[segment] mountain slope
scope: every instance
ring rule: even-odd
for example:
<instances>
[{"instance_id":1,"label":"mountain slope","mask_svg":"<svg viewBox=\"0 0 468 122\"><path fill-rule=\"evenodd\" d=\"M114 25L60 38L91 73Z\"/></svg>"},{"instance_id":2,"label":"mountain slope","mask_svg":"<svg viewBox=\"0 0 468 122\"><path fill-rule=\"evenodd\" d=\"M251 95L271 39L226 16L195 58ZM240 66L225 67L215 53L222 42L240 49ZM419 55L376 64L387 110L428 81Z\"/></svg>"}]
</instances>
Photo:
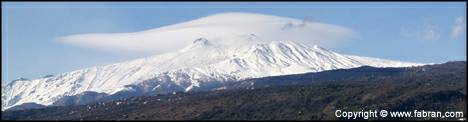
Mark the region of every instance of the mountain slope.
<instances>
[{"instance_id":1,"label":"mountain slope","mask_svg":"<svg viewBox=\"0 0 468 122\"><path fill-rule=\"evenodd\" d=\"M55 76L30 80L19 80L11 83L3 88L2 95L2 107L6 108L12 106L28 102L33 102L45 105L50 105L57 100L63 97L75 95L87 91L91 91L99 93L112 94L122 91L133 91L135 87L141 88L142 92L146 92L169 93L175 91L206 90L221 87L224 82L228 82L250 78L310 72L315 72L327 70L345 68L351 68L366 65L380 67L394 67L420 65L415 63L400 62L339 54L316 46L310 48L306 46L291 42L272 42L253 44L250 46L228 47L218 47L195 41L193 44L177 52L104 66L99 66L60 74Z\"/></svg>"},{"instance_id":2,"label":"mountain slope","mask_svg":"<svg viewBox=\"0 0 468 122\"><path fill-rule=\"evenodd\" d=\"M141 97L137 97L109 102L103 102L87 105L63 107L50 107L43 109L39 109L19 111L7 111L2 114L2 119L9 120L116 120L327 120L348 119L335 117L335 110L351 111L372 110L403 111L425 110L450 111L462 111L466 114L466 61L461 62L452 62L434 65L430 65L408 68L386 68L364 67L349 69L340 69L321 72L251 79L238 83L251 82L257 84L253 90L240 89L206 92L186 93ZM368 118L370 119L397 120L401 119L430 120L437 120L441 118L392 118ZM460 118L442 118L444 120L456 120ZM273 84L267 88L263 88L265 83ZM284 83L279 88L276 83Z\"/></svg>"},{"instance_id":3,"label":"mountain slope","mask_svg":"<svg viewBox=\"0 0 468 122\"><path fill-rule=\"evenodd\" d=\"M232 24L239 25L245 24L249 25L267 21L271 24L293 21L295 23L299 20L264 15L231 13L207 17L180 24L149 30L141 33L149 38L159 34L158 38L165 37L163 32L172 32L168 35L174 36L173 30L178 32L184 40L194 40L190 44L180 50L150 57L102 66L97 66L73 71L51 76L29 80L25 79L20 79L2 87L2 110L25 103L35 103L45 105L56 105L78 103L86 103L94 100L86 100L80 98L95 99L110 96L114 98L123 98L136 95L147 94L163 94L178 91L202 91L221 88L228 82L234 82L245 79L290 74L295 74L345 68L351 68L366 65L380 67L400 67L422 65L418 63L402 62L341 54L316 46L310 46L290 41L268 40L273 33L250 33L247 29L237 30L231 26L220 28L215 27ZM246 16L253 20L243 20L238 23L225 23L222 18L228 18L233 16ZM310 23L299 26L311 29L320 26L330 26L317 23ZM201 33L209 37L197 37L192 35ZM218 34L218 31L232 31L233 33ZM269 27L269 25L263 25L255 28ZM202 27L204 31L195 31ZM186 29L191 31L176 31ZM188 35L194 36L187 39ZM82 96L85 92L89 94ZM276 29L283 25L278 25ZM72 98L69 96L77 96Z\"/></svg>"}]
</instances>

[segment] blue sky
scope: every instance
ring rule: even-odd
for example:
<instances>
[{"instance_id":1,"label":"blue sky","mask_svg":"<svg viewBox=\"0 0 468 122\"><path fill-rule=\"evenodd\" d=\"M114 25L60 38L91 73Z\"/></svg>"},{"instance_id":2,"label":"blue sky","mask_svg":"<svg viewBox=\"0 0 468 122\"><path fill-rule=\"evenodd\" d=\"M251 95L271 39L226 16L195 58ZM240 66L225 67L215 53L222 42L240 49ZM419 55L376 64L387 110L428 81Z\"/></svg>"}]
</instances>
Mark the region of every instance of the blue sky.
<instances>
[{"instance_id":1,"label":"blue sky","mask_svg":"<svg viewBox=\"0 0 468 122\"><path fill-rule=\"evenodd\" d=\"M64 3L48 2L39 3L31 2L2 2L2 84L6 83L19 77L23 77L32 79L50 74L55 74L98 65L103 65L151 55L146 53L108 52L61 43L56 39L65 36L84 33L112 33L141 31L186 21L213 14L225 12L248 12L266 14L302 19L308 17L316 21L342 26L356 31L358 38L330 49L341 53L397 60L427 63L439 63L457 60L466 60L466 2L425 2L415 3L405 2L401 3L385 2L368 3L364 2L341 3L337 2L328 3L324 2L283 2L279 3L269 2L222 2L218 3L204 2L200 3L182 2L173 3L141 2L137 3L127 2L110 3L104 2L98 3L80 2L74 3L68 2Z\"/></svg>"}]
</instances>

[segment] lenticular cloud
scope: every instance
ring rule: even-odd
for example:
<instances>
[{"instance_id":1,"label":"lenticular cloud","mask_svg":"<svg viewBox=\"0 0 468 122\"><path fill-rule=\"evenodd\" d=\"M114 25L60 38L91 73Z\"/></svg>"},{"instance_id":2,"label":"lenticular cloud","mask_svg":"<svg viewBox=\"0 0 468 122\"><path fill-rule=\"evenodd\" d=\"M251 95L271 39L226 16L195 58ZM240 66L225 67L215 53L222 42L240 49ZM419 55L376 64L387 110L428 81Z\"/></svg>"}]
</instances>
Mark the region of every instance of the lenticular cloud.
<instances>
[{"instance_id":1,"label":"lenticular cloud","mask_svg":"<svg viewBox=\"0 0 468 122\"><path fill-rule=\"evenodd\" d=\"M224 41L224 39L240 35L253 34L265 41L294 41L311 45L320 45L326 47L335 45L344 41L350 40L355 36L354 31L344 27L323 23L306 21L298 19L261 14L247 13L220 13L185 22L157 28L138 32L124 33L106 33L84 34L72 35L60 38L59 40L64 43L99 49L114 51L159 53L164 52L177 50L184 47L199 38L205 38L221 44L226 44L237 43L232 41Z\"/></svg>"}]
</instances>

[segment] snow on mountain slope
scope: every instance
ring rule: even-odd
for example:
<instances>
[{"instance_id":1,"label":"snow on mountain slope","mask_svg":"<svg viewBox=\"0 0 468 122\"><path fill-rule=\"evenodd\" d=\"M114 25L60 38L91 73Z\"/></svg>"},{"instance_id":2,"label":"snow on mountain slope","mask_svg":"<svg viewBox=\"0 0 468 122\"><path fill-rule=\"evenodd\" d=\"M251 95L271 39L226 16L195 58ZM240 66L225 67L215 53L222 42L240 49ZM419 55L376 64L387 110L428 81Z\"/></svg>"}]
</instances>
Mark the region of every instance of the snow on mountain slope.
<instances>
[{"instance_id":1,"label":"snow on mountain slope","mask_svg":"<svg viewBox=\"0 0 468 122\"><path fill-rule=\"evenodd\" d=\"M97 66L30 80L26 79L20 79L2 87L2 110L25 103L35 103L45 105L50 105L62 98L88 92L104 93L110 95L126 91L137 91L154 94L163 93L170 93L176 91L200 91L221 88L225 82L235 82L242 79L320 71L343 68L351 68L366 65L381 67L396 67L422 65L417 63L403 62L341 54L316 46L309 46L291 41L271 40L269 36L281 31L273 31L269 33L250 33L249 29L255 30L258 26L254 26L247 20L238 20L230 14L221 14L184 23L146 31L138 33L148 36L144 38L165 39L165 33L171 36L164 40L170 41L179 39L193 41L189 45L176 51L150 57L102 66ZM297 22L286 18L282 18L251 14L233 14L237 16L247 16L252 21L279 23L290 21ZM287 24L286 29L296 26L312 26L308 29L316 29L322 26L331 26L320 24L311 24L303 25ZM226 21L239 26L232 28L223 26L226 22L219 22L220 18L232 18ZM262 27L272 30L284 29L283 25L268 27L264 25ZM255 28L242 29L242 24L251 25ZM177 31L177 36L182 38L172 38ZM121 37L124 39L133 37ZM190 31L179 31L181 30L192 30Z\"/></svg>"},{"instance_id":2,"label":"snow on mountain slope","mask_svg":"<svg viewBox=\"0 0 468 122\"><path fill-rule=\"evenodd\" d=\"M223 82L233 82L242 79L268 76L303 73L343 68L351 68L366 65L381 67L395 67L421 65L416 63L401 62L371 58L339 54L322 48L317 46L310 47L300 44L288 41L282 41L266 42L256 39L254 35L249 35L235 39L249 43L242 46L232 46L214 45L208 40L201 38L194 41L194 43L176 52L104 66L93 67L60 74L50 77L31 80L21 80L13 82L3 88L2 95L2 109L17 105L24 103L33 102L45 105L50 105L55 101L61 97L75 95L87 91L91 91L100 93L113 94L120 91L131 90L127 85L132 85L146 89L144 92L148 92L169 93L174 91L207 90L222 87Z\"/></svg>"}]
</instances>

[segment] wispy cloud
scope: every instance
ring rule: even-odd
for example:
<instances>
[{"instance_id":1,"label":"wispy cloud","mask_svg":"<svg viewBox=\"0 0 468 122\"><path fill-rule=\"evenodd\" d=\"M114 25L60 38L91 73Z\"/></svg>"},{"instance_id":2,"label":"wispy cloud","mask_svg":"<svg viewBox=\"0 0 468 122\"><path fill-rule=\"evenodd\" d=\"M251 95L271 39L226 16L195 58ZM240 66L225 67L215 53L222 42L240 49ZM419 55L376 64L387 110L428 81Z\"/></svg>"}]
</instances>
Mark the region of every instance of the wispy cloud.
<instances>
[{"instance_id":1,"label":"wispy cloud","mask_svg":"<svg viewBox=\"0 0 468 122\"><path fill-rule=\"evenodd\" d=\"M451 37L456 38L460 36L464 31L464 28L465 22L463 17L458 17L457 19L456 17L455 23L452 29L451 33Z\"/></svg>"},{"instance_id":2,"label":"wispy cloud","mask_svg":"<svg viewBox=\"0 0 468 122\"><path fill-rule=\"evenodd\" d=\"M441 34L439 33L441 33L439 27L437 25L433 24L425 23L427 24L424 24L422 29L420 33L420 37L424 40L437 40L439 39Z\"/></svg>"},{"instance_id":3,"label":"wispy cloud","mask_svg":"<svg viewBox=\"0 0 468 122\"><path fill-rule=\"evenodd\" d=\"M439 40L439 39L441 36L442 35L440 27L436 24L427 22L419 25L406 26L402 26L400 29L400 35L404 37L420 39L420 40L431 41Z\"/></svg>"}]
</instances>

